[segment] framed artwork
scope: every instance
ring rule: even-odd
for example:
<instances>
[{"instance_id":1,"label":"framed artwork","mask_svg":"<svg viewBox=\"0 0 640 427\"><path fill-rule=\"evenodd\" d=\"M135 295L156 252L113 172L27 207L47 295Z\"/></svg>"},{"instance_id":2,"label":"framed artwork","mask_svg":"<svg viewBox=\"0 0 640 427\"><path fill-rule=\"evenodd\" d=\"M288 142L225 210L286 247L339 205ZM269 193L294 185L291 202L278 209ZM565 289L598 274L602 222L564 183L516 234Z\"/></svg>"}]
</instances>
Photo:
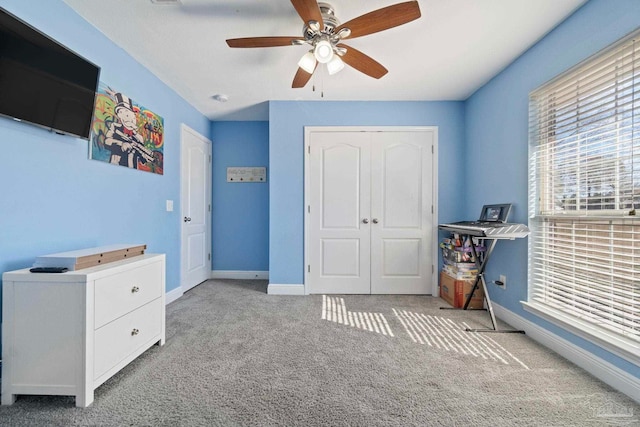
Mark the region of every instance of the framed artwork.
<instances>
[{"instance_id":1,"label":"framed artwork","mask_svg":"<svg viewBox=\"0 0 640 427\"><path fill-rule=\"evenodd\" d=\"M111 88L101 82L96 97L95 107L90 136L90 151L89 155L91 159L162 175L163 171L164 121L162 117L132 100L124 94Z\"/></svg>"}]
</instances>

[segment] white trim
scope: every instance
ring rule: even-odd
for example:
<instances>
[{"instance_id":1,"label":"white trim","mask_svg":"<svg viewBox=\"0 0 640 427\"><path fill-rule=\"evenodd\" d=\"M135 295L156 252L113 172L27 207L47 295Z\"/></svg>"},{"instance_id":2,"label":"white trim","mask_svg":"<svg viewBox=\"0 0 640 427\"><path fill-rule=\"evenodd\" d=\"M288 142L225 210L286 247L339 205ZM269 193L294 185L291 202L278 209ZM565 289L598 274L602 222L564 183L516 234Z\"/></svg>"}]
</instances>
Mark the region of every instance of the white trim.
<instances>
[{"instance_id":1,"label":"white trim","mask_svg":"<svg viewBox=\"0 0 640 427\"><path fill-rule=\"evenodd\" d=\"M165 305L167 305L174 301L175 301L180 298L184 294L181 286L179 286L170 291L165 293Z\"/></svg>"},{"instance_id":2,"label":"white trim","mask_svg":"<svg viewBox=\"0 0 640 427\"><path fill-rule=\"evenodd\" d=\"M439 211L438 206L439 197L438 188L438 158L439 126L434 126L430 128L434 131L434 137L432 159L432 201L433 211L432 218L433 222L432 231L432 296L437 297L439 296L439 272L438 255L440 251L439 245L438 212Z\"/></svg>"},{"instance_id":3,"label":"white trim","mask_svg":"<svg viewBox=\"0 0 640 427\"><path fill-rule=\"evenodd\" d=\"M601 347L606 350L640 367L640 347L637 342L633 342L620 337L603 333L600 329L573 317L534 302L530 302L522 301L523 308L527 311L538 316L549 322Z\"/></svg>"},{"instance_id":4,"label":"white trim","mask_svg":"<svg viewBox=\"0 0 640 427\"><path fill-rule=\"evenodd\" d=\"M272 295L288 295L305 296L305 288L304 284L269 284L267 290L267 294Z\"/></svg>"},{"instance_id":5,"label":"white trim","mask_svg":"<svg viewBox=\"0 0 640 427\"><path fill-rule=\"evenodd\" d=\"M533 323L495 303L491 303L496 316L518 330L524 330L529 337L562 356L620 392L625 394L640 404L640 379L585 350Z\"/></svg>"},{"instance_id":6,"label":"white trim","mask_svg":"<svg viewBox=\"0 0 640 427\"><path fill-rule=\"evenodd\" d=\"M311 294L308 276L308 269L306 268L310 263L308 257L309 251L308 247L309 241L308 236L311 232L308 230L307 213L307 207L310 203L310 159L308 153L311 139L310 136L313 131L332 132L363 132L406 131L425 132L429 131L433 132L432 183L432 204L433 208L432 245L432 271L431 275L432 281L432 296L439 296L438 263L439 246L438 225L438 203L439 199L438 190L438 140L439 142L438 126L304 126L304 202L303 206L304 218L304 282L304 294Z\"/></svg>"},{"instance_id":7,"label":"white trim","mask_svg":"<svg viewBox=\"0 0 640 427\"><path fill-rule=\"evenodd\" d=\"M308 215L308 207L311 201L310 178L310 136L311 132L314 128L306 126L304 128L304 150L303 154L304 158L304 187L303 210L303 246L304 250L303 265L304 277L303 294L308 295L310 294L310 287L309 270L308 266L310 261L309 256L310 235Z\"/></svg>"},{"instance_id":8,"label":"white trim","mask_svg":"<svg viewBox=\"0 0 640 427\"><path fill-rule=\"evenodd\" d=\"M269 271L243 271L221 270L212 270L210 276L211 279L230 279L253 280L269 280Z\"/></svg>"}]
</instances>

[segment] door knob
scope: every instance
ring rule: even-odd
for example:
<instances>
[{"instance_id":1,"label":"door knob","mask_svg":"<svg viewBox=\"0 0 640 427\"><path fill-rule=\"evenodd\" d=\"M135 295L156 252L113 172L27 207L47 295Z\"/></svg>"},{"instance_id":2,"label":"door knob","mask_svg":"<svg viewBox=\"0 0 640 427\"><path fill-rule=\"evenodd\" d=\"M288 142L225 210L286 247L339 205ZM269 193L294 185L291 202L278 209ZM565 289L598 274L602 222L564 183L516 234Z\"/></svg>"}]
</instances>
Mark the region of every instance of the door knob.
<instances>
[{"instance_id":1,"label":"door knob","mask_svg":"<svg viewBox=\"0 0 640 427\"><path fill-rule=\"evenodd\" d=\"M369 223L369 220L367 218L363 218L365 219L362 219L362 223L367 224Z\"/></svg>"},{"instance_id":2,"label":"door knob","mask_svg":"<svg viewBox=\"0 0 640 427\"><path fill-rule=\"evenodd\" d=\"M191 220L191 218L189 217L184 217L184 222L190 222Z\"/></svg>"},{"instance_id":3,"label":"door knob","mask_svg":"<svg viewBox=\"0 0 640 427\"><path fill-rule=\"evenodd\" d=\"M378 224L379 222L380 221L376 218L373 218L372 222L375 224Z\"/></svg>"}]
</instances>

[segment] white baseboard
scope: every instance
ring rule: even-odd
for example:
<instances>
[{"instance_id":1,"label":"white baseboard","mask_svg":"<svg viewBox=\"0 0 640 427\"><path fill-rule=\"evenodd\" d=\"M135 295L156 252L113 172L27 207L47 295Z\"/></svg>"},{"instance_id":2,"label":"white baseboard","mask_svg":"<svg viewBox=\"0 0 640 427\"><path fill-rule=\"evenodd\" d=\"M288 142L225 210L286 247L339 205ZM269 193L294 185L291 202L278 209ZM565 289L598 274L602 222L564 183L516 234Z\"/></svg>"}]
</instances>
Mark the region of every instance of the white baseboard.
<instances>
[{"instance_id":1,"label":"white baseboard","mask_svg":"<svg viewBox=\"0 0 640 427\"><path fill-rule=\"evenodd\" d=\"M304 284L273 284L269 283L267 290L267 294L272 295L305 295Z\"/></svg>"},{"instance_id":2,"label":"white baseboard","mask_svg":"<svg viewBox=\"0 0 640 427\"><path fill-rule=\"evenodd\" d=\"M497 304L492 302L492 306L496 316L516 329L524 330L529 337L562 356L620 392L625 394L640 404L640 378L634 376L587 351L556 335L528 320Z\"/></svg>"},{"instance_id":3,"label":"white baseboard","mask_svg":"<svg viewBox=\"0 0 640 427\"><path fill-rule=\"evenodd\" d=\"M242 271L220 270L213 270L211 273L210 278L215 279L227 279L256 280L268 280L269 276L269 271Z\"/></svg>"},{"instance_id":4,"label":"white baseboard","mask_svg":"<svg viewBox=\"0 0 640 427\"><path fill-rule=\"evenodd\" d=\"M165 294L165 304L168 304L180 298L183 294L182 287L179 286Z\"/></svg>"}]
</instances>

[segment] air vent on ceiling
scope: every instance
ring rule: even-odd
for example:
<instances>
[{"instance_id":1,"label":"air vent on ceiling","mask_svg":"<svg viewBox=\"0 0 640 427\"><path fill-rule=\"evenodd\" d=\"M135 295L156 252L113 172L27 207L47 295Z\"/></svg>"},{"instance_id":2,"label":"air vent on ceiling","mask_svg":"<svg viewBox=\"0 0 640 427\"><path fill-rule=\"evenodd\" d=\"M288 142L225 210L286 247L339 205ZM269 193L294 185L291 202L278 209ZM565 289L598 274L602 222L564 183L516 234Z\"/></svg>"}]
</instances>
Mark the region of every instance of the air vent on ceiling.
<instances>
[{"instance_id":1,"label":"air vent on ceiling","mask_svg":"<svg viewBox=\"0 0 640 427\"><path fill-rule=\"evenodd\" d=\"M155 4L168 5L173 5L180 4L180 0L150 0L151 2Z\"/></svg>"}]
</instances>

